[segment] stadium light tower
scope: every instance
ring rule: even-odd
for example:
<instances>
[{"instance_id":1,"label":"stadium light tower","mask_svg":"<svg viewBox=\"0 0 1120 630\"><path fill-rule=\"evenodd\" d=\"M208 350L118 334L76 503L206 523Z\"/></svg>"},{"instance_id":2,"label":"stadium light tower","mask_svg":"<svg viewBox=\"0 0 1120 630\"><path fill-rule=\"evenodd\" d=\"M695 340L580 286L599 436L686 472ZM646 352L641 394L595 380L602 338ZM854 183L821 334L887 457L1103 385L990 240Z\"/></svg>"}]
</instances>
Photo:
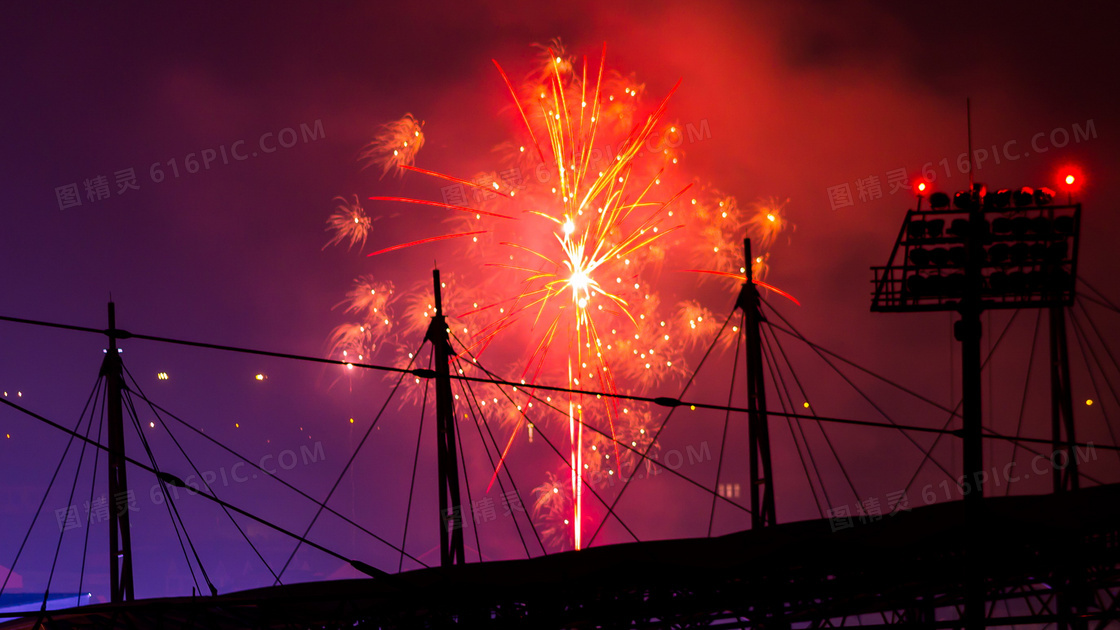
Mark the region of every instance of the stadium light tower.
<instances>
[{"instance_id":1,"label":"stadium light tower","mask_svg":"<svg viewBox=\"0 0 1120 630\"><path fill-rule=\"evenodd\" d=\"M952 200L940 191L929 195L929 210L913 209L907 213L887 265L874 268L874 291L871 310L878 312L956 311L961 315L954 327L955 338L962 343L962 377L964 434L964 473L969 480L976 480L983 469L980 446L981 413L979 341L981 337L980 312L992 309L1048 308L1051 316L1052 373L1054 405L1067 407L1060 399L1070 397L1063 308L1071 305L1074 299L1081 204L1054 204L1054 192L1046 188L988 191L980 184L955 194ZM1074 440L1074 429L1070 410L1055 409L1054 446L1061 449ZM1068 478L1056 490L1076 488L1076 467L1071 465ZM965 499L982 497L982 491L968 493ZM1058 425L1065 425L1066 437L1061 436Z\"/></svg>"},{"instance_id":2,"label":"stadium light tower","mask_svg":"<svg viewBox=\"0 0 1120 630\"><path fill-rule=\"evenodd\" d=\"M982 448L981 312L992 309L1048 308L1050 327L1052 439L1055 452L1064 451L1070 465L1054 474L1054 493L1078 489L1077 465L1070 449L1075 440L1064 311L1074 300L1081 204L1074 204L1071 192L1065 205L1054 203L1054 192L1048 188L988 191L980 183L951 197L941 191L928 195L929 210L921 210L922 197L919 193L917 209L908 211L886 267L874 267L874 289L871 311L885 312L957 311L960 318L954 323L954 336L961 343L962 389L963 492L966 520L975 527L982 519L984 468ZM983 585L966 577L965 628L983 627ZM965 556L975 556L978 547L971 538ZM1062 177L1066 187L1076 184L1076 174Z\"/></svg>"}]
</instances>

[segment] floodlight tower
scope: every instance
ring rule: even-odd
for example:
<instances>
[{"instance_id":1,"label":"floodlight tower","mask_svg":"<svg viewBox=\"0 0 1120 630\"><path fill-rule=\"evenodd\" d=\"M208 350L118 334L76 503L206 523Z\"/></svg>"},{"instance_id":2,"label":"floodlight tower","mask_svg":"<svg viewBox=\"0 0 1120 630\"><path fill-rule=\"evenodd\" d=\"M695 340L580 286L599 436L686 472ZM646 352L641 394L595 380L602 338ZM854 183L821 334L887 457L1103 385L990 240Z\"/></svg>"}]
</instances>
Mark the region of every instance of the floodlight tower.
<instances>
[{"instance_id":1,"label":"floodlight tower","mask_svg":"<svg viewBox=\"0 0 1120 630\"><path fill-rule=\"evenodd\" d=\"M1074 300L1081 205L1076 203L1055 204L1053 191L1046 188L988 191L978 184L951 197L941 192L929 194L930 209L922 211L920 194L918 208L907 213L887 266L873 268L875 279L871 311L882 312L956 311L961 315L953 330L962 347L964 473L969 481L977 480L984 467L980 455L981 405L979 340L981 331L979 315L983 310L1045 308L1050 312L1052 381L1053 438L1055 449L1067 449L1074 437L1063 308L1070 306ZM1065 481L1055 481L1055 491L1077 488L1075 460L1071 457ZM966 493L966 501L982 498L982 491Z\"/></svg>"},{"instance_id":2,"label":"floodlight tower","mask_svg":"<svg viewBox=\"0 0 1120 630\"><path fill-rule=\"evenodd\" d=\"M1064 471L1055 471L1054 492L1078 488L1076 460L1071 451L1074 435L1064 312L1074 299L1081 204L1054 204L1054 192L1046 188L988 191L980 184L971 184L970 189L956 193L952 199L942 192L929 194L929 210L921 210L922 194L918 195L918 209L908 211L886 267L874 267L874 290L871 311L884 312L958 311L953 334L961 344L963 479L965 514L971 526L977 525L982 515L984 470L982 450L981 312L991 309L1048 308L1050 315L1052 434L1055 452L1064 451L1070 464ZM973 584L966 588L966 628L983 627L983 593Z\"/></svg>"}]
</instances>

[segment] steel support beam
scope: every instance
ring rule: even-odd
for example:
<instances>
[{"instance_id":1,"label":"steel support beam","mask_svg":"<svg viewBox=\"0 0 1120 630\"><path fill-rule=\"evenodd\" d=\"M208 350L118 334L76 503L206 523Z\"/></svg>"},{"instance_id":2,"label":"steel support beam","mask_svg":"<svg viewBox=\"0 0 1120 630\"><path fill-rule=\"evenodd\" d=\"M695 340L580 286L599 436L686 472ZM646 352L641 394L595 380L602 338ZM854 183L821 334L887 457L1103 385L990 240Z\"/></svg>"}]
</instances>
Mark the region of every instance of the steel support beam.
<instances>
[{"instance_id":1,"label":"steel support beam","mask_svg":"<svg viewBox=\"0 0 1120 630\"><path fill-rule=\"evenodd\" d=\"M449 361L452 355L447 326L442 302L440 274L437 268L433 273L435 311L425 337L432 345L436 370L435 386L437 425L437 451L440 522L440 560L443 567L465 563L465 551L455 426L454 400L451 384Z\"/></svg>"}]
</instances>

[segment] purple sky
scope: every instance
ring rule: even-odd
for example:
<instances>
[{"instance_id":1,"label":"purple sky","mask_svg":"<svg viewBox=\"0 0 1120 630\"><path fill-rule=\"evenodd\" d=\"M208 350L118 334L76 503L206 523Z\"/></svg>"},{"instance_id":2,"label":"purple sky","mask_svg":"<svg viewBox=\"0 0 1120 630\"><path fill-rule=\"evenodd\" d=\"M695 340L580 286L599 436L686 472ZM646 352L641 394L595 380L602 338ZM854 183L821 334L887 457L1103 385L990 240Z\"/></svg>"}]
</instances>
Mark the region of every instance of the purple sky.
<instances>
[{"instance_id":1,"label":"purple sky","mask_svg":"<svg viewBox=\"0 0 1120 630\"><path fill-rule=\"evenodd\" d=\"M405 286L426 279L440 248L372 259L325 244L324 226L335 195L438 195L437 187L411 186L360 169L355 157L380 125L410 111L425 120L428 142L417 164L465 177L493 166L490 149L516 128L491 57L522 75L535 54L531 44L561 37L573 54L594 56L606 41L609 65L637 75L654 101L683 78L669 117L711 129L711 137L686 147L690 171L744 202L768 195L787 199L797 231L774 247L770 281L799 297L802 307L780 306L808 337L945 405L958 393L947 314L891 315L869 313L869 266L884 264L912 196L899 191L834 209L827 190L900 169L916 176L929 163L938 175L933 188L952 192L968 184L956 158L966 150L965 99L971 97L974 146L989 154L976 176L990 187L1052 186L1064 165L1078 165L1085 177L1080 275L1115 300L1120 266L1114 254L1120 196L1106 184L1119 159L1114 16L1088 4L1059 8L1033 4L786 3L781 9L732 3L686 6L658 2L608 6L589 2L534 9L488 2L474 8L288 3L194 4L173 8L50 3L7 8L0 35L3 58L3 221L0 225L0 314L102 328L111 292L121 328L154 335L320 356L342 315L333 309L357 275L371 272ZM322 448L319 461L301 462L279 475L315 496L325 496L389 389L379 376L341 380L335 368L131 341L122 356L143 389L163 406L253 459ZM0 323L0 387L12 401L72 427L96 378L105 340L93 335ZM399 544L419 413L393 404L330 506ZM67 438L10 410L0 410L0 566L9 567ZM187 593L191 581L164 509L150 500L151 477L136 471L137 594L143 597ZM663 474L629 490L620 512L643 539L705 535L709 499ZM268 584L268 574L218 509L186 496L179 504L211 577L222 592ZM895 432L836 428L832 434L863 500L901 490L921 455ZM1001 430L1014 433L1035 312L1023 312L995 362L989 419ZM75 461L73 450L17 568L25 590L43 592ZM220 488L221 496L294 530L305 527L314 507L272 482L260 478ZM790 354L822 415L882 419L806 350ZM780 520L817 515L784 422L774 422ZM435 546L434 446L426 434L408 550L417 556ZM386 570L396 571L396 554L330 516L312 531L313 540ZM1074 397L1083 439L1113 444L1103 422L1120 414L1111 397L1099 402L1076 350ZM723 415L715 413L670 423L663 451L706 444L717 454ZM858 381L899 423L940 424L943 414L862 377ZM481 527L483 554L491 558L519 557L522 548L499 506L497 519ZM52 591L77 589L84 527L68 531ZM285 579L353 576L338 561L304 548ZM105 523L94 523L84 590L106 594ZM367 250L427 236L424 220L378 222ZM180 429L176 433L202 470L229 471L236 460ZM321 124L322 136L268 153L258 150L262 136ZM746 484L746 441L741 422L729 445L723 478ZM538 464L553 456L538 441L514 456L525 472L524 493L541 481ZM215 158L208 169L186 173L185 157L240 142L247 160ZM271 563L282 563L290 542L256 525L247 528ZM164 434L150 435L158 457L182 477L190 471ZM1106 482L1120 478L1116 455L1102 451L1085 469ZM1029 407L1038 411L1026 433L1046 436L1044 379ZM1116 348L1117 314L1090 307L1095 320ZM468 468L478 501L488 471L479 451ZM714 461L684 465L679 471L711 485ZM102 175L110 185L109 198L90 200L83 184ZM82 205L61 210L57 188L77 184ZM742 515L719 512L717 534L747 527ZM116 172L134 168L138 189L117 193ZM691 395L723 403L727 384L710 384ZM724 313L735 297L708 293L708 307ZM945 446L937 458L956 473L960 454ZM599 544L628 540L621 528L607 527ZM1047 479L1015 487L1014 493L1045 492ZM927 467L914 489L946 479ZM831 480L836 505L857 500ZM1005 462L1011 449L999 444L986 455ZM89 500L87 475L71 504ZM732 358L725 353L713 375L725 374ZM991 327L1001 330L1009 314L997 313Z\"/></svg>"}]
</instances>

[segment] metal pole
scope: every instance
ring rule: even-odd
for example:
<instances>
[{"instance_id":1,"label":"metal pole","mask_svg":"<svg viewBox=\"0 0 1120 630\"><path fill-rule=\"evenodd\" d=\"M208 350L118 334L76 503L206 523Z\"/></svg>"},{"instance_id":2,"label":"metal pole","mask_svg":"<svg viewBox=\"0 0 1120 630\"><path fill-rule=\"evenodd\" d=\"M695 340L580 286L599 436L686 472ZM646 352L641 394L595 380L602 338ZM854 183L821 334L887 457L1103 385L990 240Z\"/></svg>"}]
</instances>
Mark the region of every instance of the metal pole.
<instances>
[{"instance_id":1,"label":"metal pole","mask_svg":"<svg viewBox=\"0 0 1120 630\"><path fill-rule=\"evenodd\" d=\"M750 473L751 479L750 490L752 529L776 525L775 499L773 492L771 458L761 344L761 323L764 319L761 312L759 295L753 279L751 244L749 239L744 239L745 263L745 279L737 303L745 316L746 355L745 360L748 383Z\"/></svg>"},{"instance_id":2,"label":"metal pole","mask_svg":"<svg viewBox=\"0 0 1120 630\"><path fill-rule=\"evenodd\" d=\"M1078 490L1079 484L1076 450L1070 445L1076 441L1072 409L1072 400L1064 306L1059 305L1049 308L1049 337L1051 372L1052 461L1058 462L1057 453L1065 453L1065 466L1061 468L1055 465L1052 472L1052 486L1054 495ZM1056 580L1060 585L1054 601L1060 618L1058 625L1059 630L1082 629L1088 627L1088 622L1077 614L1093 604L1085 586L1083 575L1075 568L1076 562L1069 562L1065 567L1056 567ZM1063 424L1065 428L1065 440L1062 436Z\"/></svg>"},{"instance_id":3,"label":"metal pole","mask_svg":"<svg viewBox=\"0 0 1120 630\"><path fill-rule=\"evenodd\" d=\"M961 342L963 414L963 484L965 517L967 529L965 551L967 571L964 577L965 595L964 621L966 630L985 628L984 587L981 571L983 567L976 557L979 551L977 542L982 521L983 498L982 385L981 339L982 335L981 312L983 245L985 234L978 192L974 188L970 191L971 201L965 247L967 252L965 271L966 287L960 306L960 319L955 326L955 337Z\"/></svg>"},{"instance_id":4,"label":"metal pole","mask_svg":"<svg viewBox=\"0 0 1120 630\"><path fill-rule=\"evenodd\" d=\"M451 384L449 361L451 354L447 325L442 306L441 285L439 270L433 270L435 312L425 336L432 345L435 356L435 385L437 425L437 455L439 486L440 532L441 567L465 563L465 554L456 444L454 402Z\"/></svg>"},{"instance_id":5,"label":"metal pole","mask_svg":"<svg viewBox=\"0 0 1120 630\"><path fill-rule=\"evenodd\" d=\"M134 593L130 531L129 508L131 502L127 483L123 421L122 392L123 384L121 360L117 346L117 330L115 324L115 306L113 302L108 302L109 327L108 331L109 345L101 369L101 374L106 378L107 398L109 489L112 504L110 508L110 554L111 602L116 603L134 600Z\"/></svg>"},{"instance_id":6,"label":"metal pole","mask_svg":"<svg viewBox=\"0 0 1120 630\"><path fill-rule=\"evenodd\" d=\"M1079 478L1076 454L1069 444L1076 442L1068 353L1068 343L1066 331L1064 306L1054 306L1049 309L1050 340L1052 435L1052 444L1055 455L1059 452L1064 452L1066 456L1066 464L1064 468L1055 468L1053 475L1053 490L1055 494L1079 488ZM1061 437L1064 423L1065 438Z\"/></svg>"}]
</instances>

